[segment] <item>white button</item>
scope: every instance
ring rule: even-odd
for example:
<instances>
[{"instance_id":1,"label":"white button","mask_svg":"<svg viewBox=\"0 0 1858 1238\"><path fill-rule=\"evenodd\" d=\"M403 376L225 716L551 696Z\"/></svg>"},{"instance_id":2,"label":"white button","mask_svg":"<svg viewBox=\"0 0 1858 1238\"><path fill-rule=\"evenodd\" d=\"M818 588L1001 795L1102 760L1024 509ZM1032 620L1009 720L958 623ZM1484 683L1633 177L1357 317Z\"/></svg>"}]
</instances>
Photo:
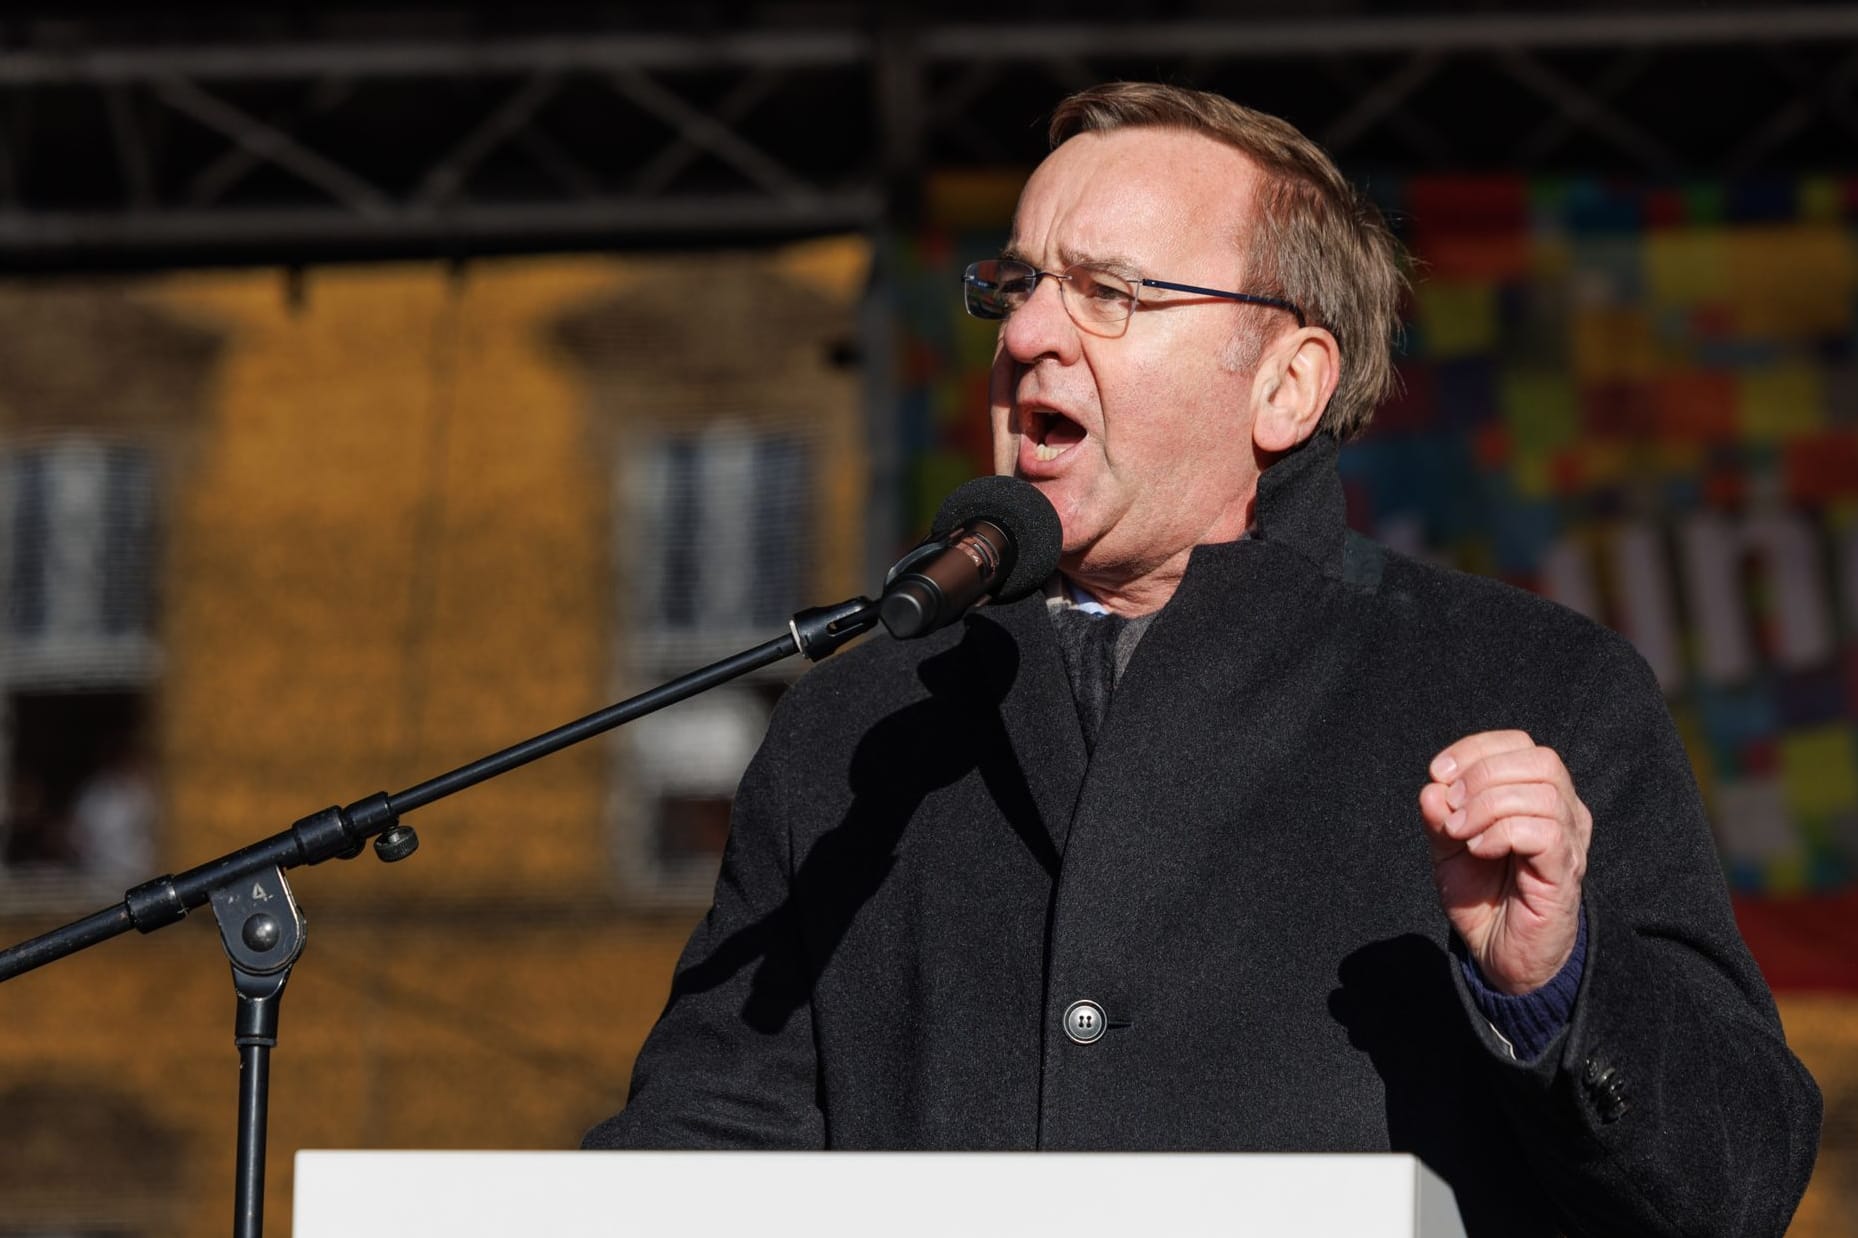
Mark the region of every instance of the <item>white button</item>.
<instances>
[{"instance_id":1,"label":"white button","mask_svg":"<svg viewBox=\"0 0 1858 1238\"><path fill-rule=\"evenodd\" d=\"M1107 1020L1103 1010L1095 1001L1079 1000L1074 1002L1066 1009L1062 1021L1062 1026L1068 1038L1079 1044L1091 1044L1102 1036L1107 1026Z\"/></svg>"}]
</instances>

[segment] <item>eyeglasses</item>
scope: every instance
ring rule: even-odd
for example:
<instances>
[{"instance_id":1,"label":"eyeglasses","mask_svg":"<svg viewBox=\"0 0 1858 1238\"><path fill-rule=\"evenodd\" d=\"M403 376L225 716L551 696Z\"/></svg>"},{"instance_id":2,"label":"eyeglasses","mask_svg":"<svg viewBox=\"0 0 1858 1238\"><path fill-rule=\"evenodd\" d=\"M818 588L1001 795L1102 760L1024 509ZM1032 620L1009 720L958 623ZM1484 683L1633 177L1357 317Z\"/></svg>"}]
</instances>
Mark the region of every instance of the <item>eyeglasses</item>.
<instances>
[{"instance_id":1,"label":"eyeglasses","mask_svg":"<svg viewBox=\"0 0 1858 1238\"><path fill-rule=\"evenodd\" d=\"M1129 278L1096 266L1077 264L1060 273L1043 271L1015 259L991 259L970 264L963 275L964 306L968 314L982 320L1002 320L1021 308L1034 294L1042 277L1058 280L1063 304L1073 321L1086 332L1111 337L1123 335L1145 287L1209 296L1285 310L1294 315L1300 328L1308 325L1300 306L1280 298L1220 290L1146 278Z\"/></svg>"}]
</instances>

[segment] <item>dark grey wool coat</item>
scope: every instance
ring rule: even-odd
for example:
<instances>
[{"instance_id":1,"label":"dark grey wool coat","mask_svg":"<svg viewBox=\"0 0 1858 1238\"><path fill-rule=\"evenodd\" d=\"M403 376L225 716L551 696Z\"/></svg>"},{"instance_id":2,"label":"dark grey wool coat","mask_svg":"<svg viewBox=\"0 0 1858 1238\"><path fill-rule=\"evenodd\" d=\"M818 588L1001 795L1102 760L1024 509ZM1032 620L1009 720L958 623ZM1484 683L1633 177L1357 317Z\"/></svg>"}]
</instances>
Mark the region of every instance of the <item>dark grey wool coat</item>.
<instances>
[{"instance_id":1,"label":"dark grey wool coat","mask_svg":"<svg viewBox=\"0 0 1858 1238\"><path fill-rule=\"evenodd\" d=\"M1690 770L1652 678L1625 641L1574 614L1503 585L1419 564L1346 533L1332 440L1321 437L1265 472L1252 539L1197 549L1178 593L1151 625L1119 682L1090 759L1043 600L982 608L951 629L911 644L876 639L815 668L786 697L742 785L713 909L688 943L666 1011L639 1055L627 1108L588 1135L588 1147L1412 1151L1452 1183L1472 1235L1779 1235L1802 1191L1817 1147L1819 1093L1784 1043L1770 996L1737 934ZM1560 752L1593 816L1586 968L1571 1025L1535 1064L1516 1064L1468 1001L1434 889L1416 798L1433 755L1468 732L1517 727ZM1102 1004L1111 1029L1091 1045L1068 1040L1060 1016L1079 997Z\"/></svg>"}]
</instances>

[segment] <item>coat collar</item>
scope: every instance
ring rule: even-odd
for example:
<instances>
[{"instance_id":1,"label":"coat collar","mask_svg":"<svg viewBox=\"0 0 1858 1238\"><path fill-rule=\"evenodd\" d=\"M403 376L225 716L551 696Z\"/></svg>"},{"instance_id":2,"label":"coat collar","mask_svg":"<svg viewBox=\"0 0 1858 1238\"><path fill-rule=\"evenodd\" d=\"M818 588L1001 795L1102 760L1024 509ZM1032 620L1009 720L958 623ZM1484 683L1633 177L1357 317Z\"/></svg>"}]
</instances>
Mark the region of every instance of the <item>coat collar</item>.
<instances>
[{"instance_id":1,"label":"coat collar","mask_svg":"<svg viewBox=\"0 0 1858 1238\"><path fill-rule=\"evenodd\" d=\"M1342 575L1346 538L1346 509L1342 487L1336 468L1340 444L1330 433L1317 433L1265 470L1259 478L1252 533L1255 539L1287 547L1313 563L1327 576Z\"/></svg>"}]
</instances>

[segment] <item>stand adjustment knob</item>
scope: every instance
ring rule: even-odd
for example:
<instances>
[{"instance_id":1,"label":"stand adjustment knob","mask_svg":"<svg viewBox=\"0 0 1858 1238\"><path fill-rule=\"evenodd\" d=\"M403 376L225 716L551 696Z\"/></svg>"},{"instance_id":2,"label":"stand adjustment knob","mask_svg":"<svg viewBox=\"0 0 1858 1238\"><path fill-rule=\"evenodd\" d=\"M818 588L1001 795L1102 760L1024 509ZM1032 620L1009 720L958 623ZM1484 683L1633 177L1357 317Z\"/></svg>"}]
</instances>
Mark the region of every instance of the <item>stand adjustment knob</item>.
<instances>
[{"instance_id":1,"label":"stand adjustment knob","mask_svg":"<svg viewBox=\"0 0 1858 1238\"><path fill-rule=\"evenodd\" d=\"M396 824L377 836L373 845L378 856L384 862L395 862L405 859L417 850L419 841L414 830L408 826Z\"/></svg>"},{"instance_id":2,"label":"stand adjustment knob","mask_svg":"<svg viewBox=\"0 0 1858 1238\"><path fill-rule=\"evenodd\" d=\"M276 918L268 914L260 912L250 916L242 926L241 936L245 944L254 951L263 954L275 949L282 939L282 928Z\"/></svg>"}]
</instances>

